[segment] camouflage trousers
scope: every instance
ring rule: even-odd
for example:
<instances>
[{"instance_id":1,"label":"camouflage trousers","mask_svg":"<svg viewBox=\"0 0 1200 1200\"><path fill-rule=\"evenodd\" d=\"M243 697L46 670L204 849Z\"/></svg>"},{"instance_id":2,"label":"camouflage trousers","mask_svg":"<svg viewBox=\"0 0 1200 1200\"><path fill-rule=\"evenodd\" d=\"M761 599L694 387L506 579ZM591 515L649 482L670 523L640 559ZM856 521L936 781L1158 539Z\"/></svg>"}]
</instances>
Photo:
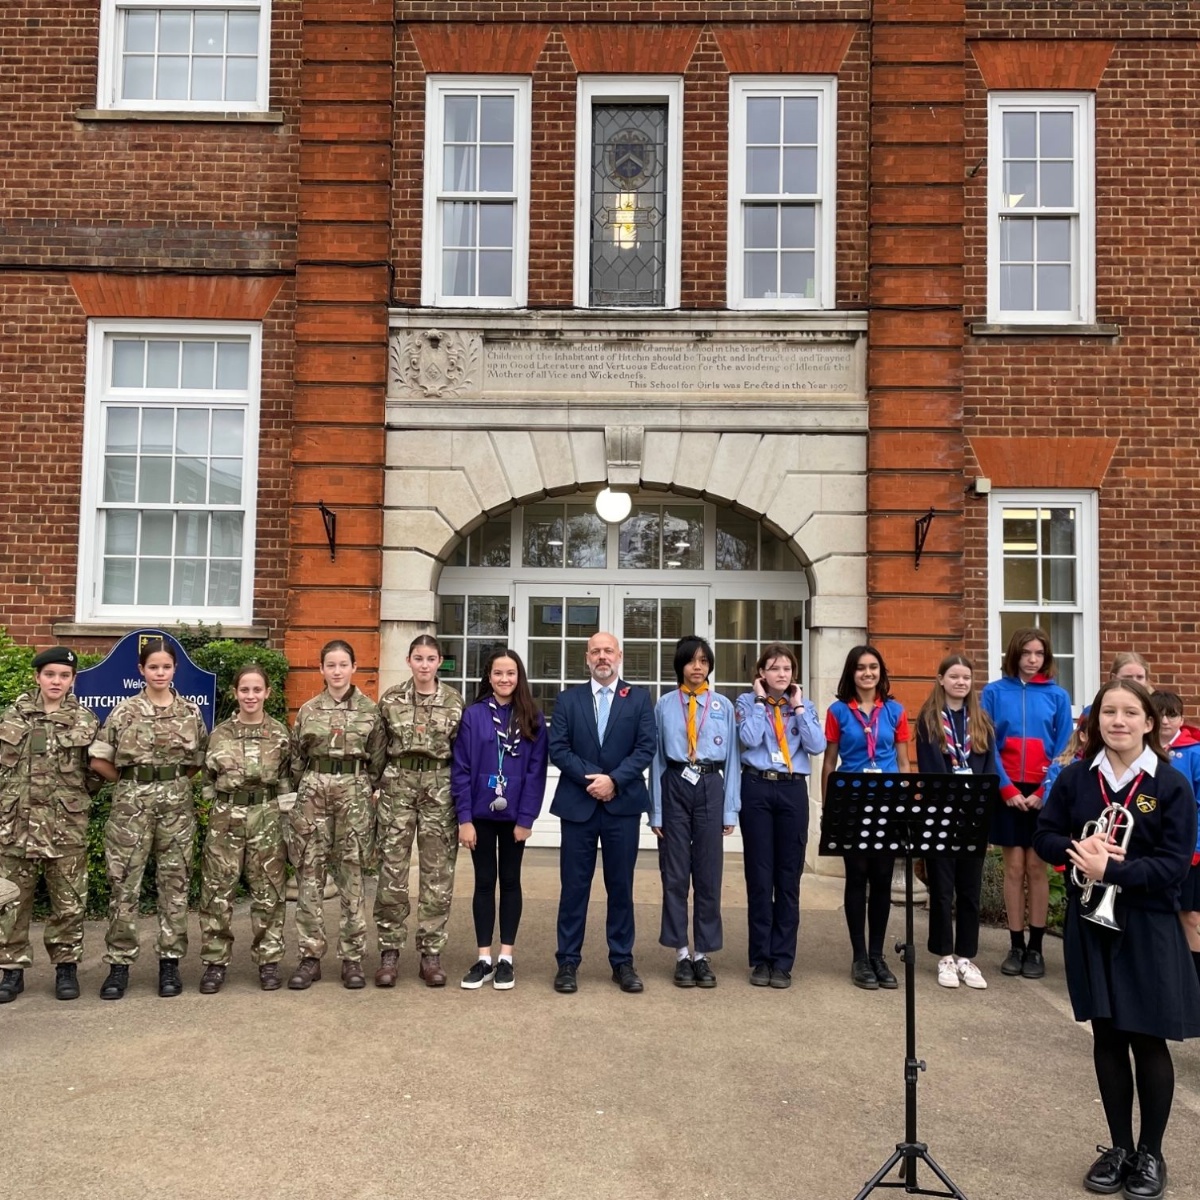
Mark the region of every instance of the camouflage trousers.
<instances>
[{"instance_id":1,"label":"camouflage trousers","mask_svg":"<svg viewBox=\"0 0 1200 1200\"><path fill-rule=\"evenodd\" d=\"M202 860L202 883L199 919L202 938L201 957L204 962L228 966L232 958L232 912L238 881L244 872L251 896L252 961L257 965L280 962L284 953L284 928L286 908L286 858L280 816L275 801L242 807L217 798L212 806Z\"/></svg>"},{"instance_id":2,"label":"camouflage trousers","mask_svg":"<svg viewBox=\"0 0 1200 1200\"><path fill-rule=\"evenodd\" d=\"M122 780L117 786L105 831L105 857L110 886L109 919L104 960L111 964L133 964L140 954L136 921L143 877L151 852L156 859L158 933L156 947L158 958L183 958L187 952L188 896L193 857L193 842L196 824L191 781L185 777L174 781L142 784Z\"/></svg>"},{"instance_id":3,"label":"camouflage trousers","mask_svg":"<svg viewBox=\"0 0 1200 1200\"><path fill-rule=\"evenodd\" d=\"M419 860L418 924L415 944L419 954L442 954L447 940L446 927L451 907L458 842L458 826L446 768L424 772L405 770L385 780L376 815L376 844L379 863L379 876L374 911L380 950L404 948L407 937L407 922L410 912L409 882L412 847L416 838Z\"/></svg>"},{"instance_id":4,"label":"camouflage trousers","mask_svg":"<svg viewBox=\"0 0 1200 1200\"><path fill-rule=\"evenodd\" d=\"M77 963L82 960L83 926L87 889L87 851L80 849L67 852L56 858L29 858L0 850L0 876L13 882L20 890L20 899L0 912L0 968L26 969L32 965L29 932L35 886L40 871L44 873L51 904L51 916L44 926L44 941L51 963Z\"/></svg>"},{"instance_id":5,"label":"camouflage trousers","mask_svg":"<svg viewBox=\"0 0 1200 1200\"><path fill-rule=\"evenodd\" d=\"M300 957L323 958L327 945L324 927L323 896L327 872L333 876L338 889L341 908L338 955L343 960L362 961L366 939L366 911L363 870L371 852L374 817L370 800L371 786L366 776L337 776L308 772L300 784L297 804L289 815L289 856L296 871L297 893L296 924Z\"/></svg>"}]
</instances>

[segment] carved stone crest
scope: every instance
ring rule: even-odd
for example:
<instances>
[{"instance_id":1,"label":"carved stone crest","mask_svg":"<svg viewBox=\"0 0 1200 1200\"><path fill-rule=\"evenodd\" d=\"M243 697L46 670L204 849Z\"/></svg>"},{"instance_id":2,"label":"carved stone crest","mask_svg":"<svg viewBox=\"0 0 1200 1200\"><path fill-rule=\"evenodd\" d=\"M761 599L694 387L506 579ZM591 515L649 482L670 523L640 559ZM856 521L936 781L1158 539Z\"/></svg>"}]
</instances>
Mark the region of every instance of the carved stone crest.
<instances>
[{"instance_id":1,"label":"carved stone crest","mask_svg":"<svg viewBox=\"0 0 1200 1200\"><path fill-rule=\"evenodd\" d=\"M476 336L433 328L422 331L407 331L394 335L389 352L390 394L408 397L447 398L478 390L480 378L481 339Z\"/></svg>"}]
</instances>

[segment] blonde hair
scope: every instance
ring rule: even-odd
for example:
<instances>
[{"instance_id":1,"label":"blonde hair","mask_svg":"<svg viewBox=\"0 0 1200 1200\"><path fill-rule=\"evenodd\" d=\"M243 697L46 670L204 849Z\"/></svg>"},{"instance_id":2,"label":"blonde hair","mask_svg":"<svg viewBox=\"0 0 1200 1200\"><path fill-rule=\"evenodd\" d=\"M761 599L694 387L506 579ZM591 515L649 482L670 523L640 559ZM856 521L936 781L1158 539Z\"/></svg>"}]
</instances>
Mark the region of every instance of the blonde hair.
<instances>
[{"instance_id":1,"label":"blonde hair","mask_svg":"<svg viewBox=\"0 0 1200 1200\"><path fill-rule=\"evenodd\" d=\"M1058 765L1065 767L1080 757L1086 748L1086 722L1076 724L1065 748L1054 760Z\"/></svg>"},{"instance_id":2,"label":"blonde hair","mask_svg":"<svg viewBox=\"0 0 1200 1200\"><path fill-rule=\"evenodd\" d=\"M1120 651L1114 657L1110 671L1110 677L1115 679L1123 668L1130 665L1139 665L1146 674L1147 680L1151 677L1150 669L1145 659L1138 652L1128 651Z\"/></svg>"}]
</instances>

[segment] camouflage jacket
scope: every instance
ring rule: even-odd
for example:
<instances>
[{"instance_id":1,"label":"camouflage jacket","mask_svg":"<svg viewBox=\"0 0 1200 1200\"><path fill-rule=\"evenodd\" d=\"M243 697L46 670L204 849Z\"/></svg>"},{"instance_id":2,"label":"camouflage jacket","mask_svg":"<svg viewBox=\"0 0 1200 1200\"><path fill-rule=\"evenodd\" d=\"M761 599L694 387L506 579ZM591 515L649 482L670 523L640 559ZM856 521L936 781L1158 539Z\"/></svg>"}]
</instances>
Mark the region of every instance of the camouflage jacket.
<instances>
[{"instance_id":1,"label":"camouflage jacket","mask_svg":"<svg viewBox=\"0 0 1200 1200\"><path fill-rule=\"evenodd\" d=\"M175 694L169 707L158 709L143 693L123 700L112 710L90 749L91 757L111 762L119 769L132 765L155 766L183 765L203 766L208 732L196 704Z\"/></svg>"},{"instance_id":2,"label":"camouflage jacket","mask_svg":"<svg viewBox=\"0 0 1200 1200\"><path fill-rule=\"evenodd\" d=\"M301 706L292 730L290 774L297 785L313 759L325 757L336 759L359 759L364 761L372 787L378 787L386 762L386 735L376 704L353 685L341 701L334 699L327 689Z\"/></svg>"},{"instance_id":3,"label":"camouflage jacket","mask_svg":"<svg viewBox=\"0 0 1200 1200\"><path fill-rule=\"evenodd\" d=\"M90 796L98 790L102 780L87 768L90 747L100 725L94 714L69 693L58 710L47 714L39 691L22 695L0 717L0 848L22 852L28 857L57 857L64 852L78 850L85 845Z\"/></svg>"},{"instance_id":4,"label":"camouflage jacket","mask_svg":"<svg viewBox=\"0 0 1200 1200\"><path fill-rule=\"evenodd\" d=\"M386 691L379 703L379 709L387 735L387 753L389 760L408 755L423 755L448 764L451 758L452 744L461 720L464 704L462 697L456 690L439 681L435 696L423 697L416 693L414 680L410 678Z\"/></svg>"},{"instance_id":5,"label":"camouflage jacket","mask_svg":"<svg viewBox=\"0 0 1200 1200\"><path fill-rule=\"evenodd\" d=\"M210 734L205 761L205 780L204 795L212 800L218 791L225 793L258 787L265 784L277 784L280 792L291 791L289 773L290 736L286 725L265 714L262 724L244 724L234 716L218 724Z\"/></svg>"}]
</instances>

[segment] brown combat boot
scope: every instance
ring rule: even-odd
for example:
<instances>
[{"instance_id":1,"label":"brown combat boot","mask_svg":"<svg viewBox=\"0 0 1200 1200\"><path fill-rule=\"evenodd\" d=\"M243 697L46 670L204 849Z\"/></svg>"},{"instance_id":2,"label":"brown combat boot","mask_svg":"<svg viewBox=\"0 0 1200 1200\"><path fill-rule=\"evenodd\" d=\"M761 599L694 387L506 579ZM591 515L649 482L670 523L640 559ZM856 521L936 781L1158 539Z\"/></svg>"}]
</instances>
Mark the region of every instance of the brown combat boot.
<instances>
[{"instance_id":1,"label":"brown combat boot","mask_svg":"<svg viewBox=\"0 0 1200 1200\"><path fill-rule=\"evenodd\" d=\"M446 986L447 978L440 961L440 954L422 954L420 960L419 976L428 987L435 988Z\"/></svg>"},{"instance_id":2,"label":"brown combat boot","mask_svg":"<svg viewBox=\"0 0 1200 1200\"><path fill-rule=\"evenodd\" d=\"M342 960L341 975L343 986L348 989L360 989L365 987L365 978L360 962L352 960Z\"/></svg>"},{"instance_id":3,"label":"brown combat boot","mask_svg":"<svg viewBox=\"0 0 1200 1200\"><path fill-rule=\"evenodd\" d=\"M282 983L278 963L266 963L259 966L260 983L262 990L269 991L281 989Z\"/></svg>"},{"instance_id":4,"label":"brown combat boot","mask_svg":"<svg viewBox=\"0 0 1200 1200\"><path fill-rule=\"evenodd\" d=\"M395 949L386 949L381 952L381 959L380 966L374 976L374 982L376 987L392 987L396 984L398 976L398 967L399 951Z\"/></svg>"},{"instance_id":5,"label":"brown combat boot","mask_svg":"<svg viewBox=\"0 0 1200 1200\"><path fill-rule=\"evenodd\" d=\"M199 986L200 993L208 995L215 994L219 992L225 980L226 974L226 966L208 962L205 967Z\"/></svg>"},{"instance_id":6,"label":"brown combat boot","mask_svg":"<svg viewBox=\"0 0 1200 1200\"><path fill-rule=\"evenodd\" d=\"M321 979L320 959L310 957L303 957L300 961L294 973L288 982L288 988L294 990L303 990L309 988L315 982Z\"/></svg>"}]
</instances>

